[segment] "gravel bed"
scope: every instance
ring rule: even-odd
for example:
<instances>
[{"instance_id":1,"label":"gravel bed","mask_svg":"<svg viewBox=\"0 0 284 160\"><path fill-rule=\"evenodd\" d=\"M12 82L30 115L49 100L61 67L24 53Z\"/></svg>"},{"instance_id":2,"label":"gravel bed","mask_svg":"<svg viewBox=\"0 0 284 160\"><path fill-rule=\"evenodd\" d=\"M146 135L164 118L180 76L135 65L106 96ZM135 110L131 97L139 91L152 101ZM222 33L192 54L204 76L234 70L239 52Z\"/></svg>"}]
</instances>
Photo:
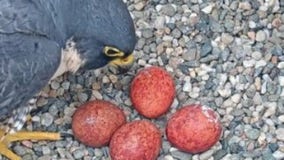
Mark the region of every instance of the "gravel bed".
<instances>
[{"instance_id":1,"label":"gravel bed","mask_svg":"<svg viewBox=\"0 0 284 160\"><path fill-rule=\"evenodd\" d=\"M126 2L136 24L138 41L135 52L137 59L135 64L129 72L123 75L113 75L106 68L75 74L77 75L66 74L52 81L50 85L45 87L37 104L39 109L33 112L31 120L25 125L25 129L34 130L59 131L66 134L65 138L56 142L47 142L43 141L37 142L25 141L13 144L10 148L25 160L80 160L110 160L108 148L89 148L72 138L71 121L72 115L80 104L93 99L102 99L110 101L120 106L124 111L129 121L143 118L132 108L129 96L129 84L134 76L140 69L152 65L160 66L166 69L173 77L175 81L177 94L169 112L165 115L152 121L164 132L166 121L177 109L187 104L200 103L209 106L219 113L224 130L223 135L219 142L208 151L200 154L193 155L179 151L170 144L164 135L161 151L158 160L269 160L279 160L284 159L284 0L278 0L149 0L130 0ZM0 156L0 160L6 160L5 158Z\"/></svg>"}]
</instances>

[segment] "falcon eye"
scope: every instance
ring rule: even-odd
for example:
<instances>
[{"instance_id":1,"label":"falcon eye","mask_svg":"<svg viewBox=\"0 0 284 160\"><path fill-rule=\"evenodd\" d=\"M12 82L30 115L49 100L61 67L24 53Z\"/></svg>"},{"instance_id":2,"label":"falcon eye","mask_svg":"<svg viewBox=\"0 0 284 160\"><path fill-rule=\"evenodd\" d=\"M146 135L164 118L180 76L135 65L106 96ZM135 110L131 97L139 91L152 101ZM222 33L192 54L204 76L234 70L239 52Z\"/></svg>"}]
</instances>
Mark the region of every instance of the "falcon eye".
<instances>
[{"instance_id":1,"label":"falcon eye","mask_svg":"<svg viewBox=\"0 0 284 160\"><path fill-rule=\"evenodd\" d=\"M108 50L107 54L110 55L114 55L118 53L117 51L112 50Z\"/></svg>"},{"instance_id":2,"label":"falcon eye","mask_svg":"<svg viewBox=\"0 0 284 160\"><path fill-rule=\"evenodd\" d=\"M112 47L108 47L108 46L104 48L104 52L106 56L111 57L123 57L124 55L124 53L117 49Z\"/></svg>"}]
</instances>

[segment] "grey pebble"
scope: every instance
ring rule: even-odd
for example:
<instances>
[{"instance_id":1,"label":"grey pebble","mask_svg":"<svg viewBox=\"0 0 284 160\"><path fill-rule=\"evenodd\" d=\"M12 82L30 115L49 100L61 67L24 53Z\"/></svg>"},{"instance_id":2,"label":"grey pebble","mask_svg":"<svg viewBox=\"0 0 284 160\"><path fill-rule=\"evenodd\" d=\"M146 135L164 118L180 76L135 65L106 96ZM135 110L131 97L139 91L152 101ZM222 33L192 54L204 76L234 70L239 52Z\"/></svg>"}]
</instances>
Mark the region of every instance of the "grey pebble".
<instances>
[{"instance_id":1,"label":"grey pebble","mask_svg":"<svg viewBox=\"0 0 284 160\"><path fill-rule=\"evenodd\" d=\"M186 45L187 49L187 51L182 54L183 59L187 60L188 61L194 60L199 57L198 56L198 55L196 43L190 41L190 43L189 41Z\"/></svg>"},{"instance_id":2,"label":"grey pebble","mask_svg":"<svg viewBox=\"0 0 284 160\"><path fill-rule=\"evenodd\" d=\"M62 85L63 89L68 90L70 87L70 82L66 81L62 83Z\"/></svg>"},{"instance_id":3,"label":"grey pebble","mask_svg":"<svg viewBox=\"0 0 284 160\"><path fill-rule=\"evenodd\" d=\"M15 146L13 149L16 154L21 156L26 155L24 154L28 151L25 147L21 146Z\"/></svg>"},{"instance_id":4,"label":"grey pebble","mask_svg":"<svg viewBox=\"0 0 284 160\"><path fill-rule=\"evenodd\" d=\"M94 151L95 156L98 157L102 157L103 156L103 152L99 149L95 148Z\"/></svg>"},{"instance_id":5,"label":"grey pebble","mask_svg":"<svg viewBox=\"0 0 284 160\"><path fill-rule=\"evenodd\" d=\"M262 154L263 159L266 160L276 160L273 156L272 152L268 149L266 149Z\"/></svg>"},{"instance_id":6,"label":"grey pebble","mask_svg":"<svg viewBox=\"0 0 284 160\"><path fill-rule=\"evenodd\" d=\"M261 30L257 32L256 35L256 41L261 42L266 40L267 36L265 32Z\"/></svg>"},{"instance_id":7,"label":"grey pebble","mask_svg":"<svg viewBox=\"0 0 284 160\"><path fill-rule=\"evenodd\" d=\"M146 38L151 38L153 35L153 31L150 29L145 29L142 33L143 37Z\"/></svg>"},{"instance_id":8,"label":"grey pebble","mask_svg":"<svg viewBox=\"0 0 284 160\"><path fill-rule=\"evenodd\" d=\"M41 117L41 124L47 127L51 125L53 123L54 117L49 113L44 113Z\"/></svg>"},{"instance_id":9,"label":"grey pebble","mask_svg":"<svg viewBox=\"0 0 284 160\"><path fill-rule=\"evenodd\" d=\"M24 160L33 160L34 159L32 155L30 154L26 154L21 158Z\"/></svg>"},{"instance_id":10,"label":"grey pebble","mask_svg":"<svg viewBox=\"0 0 284 160\"><path fill-rule=\"evenodd\" d=\"M227 151L225 150L219 150L213 154L214 159L219 160L223 158L227 153Z\"/></svg>"},{"instance_id":11,"label":"grey pebble","mask_svg":"<svg viewBox=\"0 0 284 160\"><path fill-rule=\"evenodd\" d=\"M169 141L163 141L162 144L162 150L166 153L168 153L171 147L171 143L170 145Z\"/></svg>"},{"instance_id":12,"label":"grey pebble","mask_svg":"<svg viewBox=\"0 0 284 160\"><path fill-rule=\"evenodd\" d=\"M282 160L284 157L284 152L283 152L279 150L278 150L273 153L273 157L278 160Z\"/></svg>"},{"instance_id":13,"label":"grey pebble","mask_svg":"<svg viewBox=\"0 0 284 160\"><path fill-rule=\"evenodd\" d=\"M276 143L271 143L267 146L269 146L269 149L273 152L275 152L279 147L280 146Z\"/></svg>"},{"instance_id":14,"label":"grey pebble","mask_svg":"<svg viewBox=\"0 0 284 160\"><path fill-rule=\"evenodd\" d=\"M180 30L178 29L174 29L172 32L172 34L174 37L175 38L180 38L182 34Z\"/></svg>"},{"instance_id":15,"label":"grey pebble","mask_svg":"<svg viewBox=\"0 0 284 160\"><path fill-rule=\"evenodd\" d=\"M55 80L51 82L51 88L55 90L59 88L60 87L60 83Z\"/></svg>"},{"instance_id":16,"label":"grey pebble","mask_svg":"<svg viewBox=\"0 0 284 160\"><path fill-rule=\"evenodd\" d=\"M89 96L85 93L79 93L78 96L79 101L82 102L86 102L88 100Z\"/></svg>"},{"instance_id":17,"label":"grey pebble","mask_svg":"<svg viewBox=\"0 0 284 160\"><path fill-rule=\"evenodd\" d=\"M276 133L276 138L279 140L284 141L284 126L283 128L279 128L275 131Z\"/></svg>"},{"instance_id":18,"label":"grey pebble","mask_svg":"<svg viewBox=\"0 0 284 160\"><path fill-rule=\"evenodd\" d=\"M177 151L174 151L170 152L173 157L180 160L186 160L191 159L192 155L187 153L176 150Z\"/></svg>"},{"instance_id":19,"label":"grey pebble","mask_svg":"<svg viewBox=\"0 0 284 160\"><path fill-rule=\"evenodd\" d=\"M78 149L76 150L72 153L75 159L80 159L84 157L84 150L82 149Z\"/></svg>"},{"instance_id":20,"label":"grey pebble","mask_svg":"<svg viewBox=\"0 0 284 160\"><path fill-rule=\"evenodd\" d=\"M205 57L206 56L210 53L211 53L212 49L213 49L210 41L208 41L202 45L201 49L200 53L201 51L201 57Z\"/></svg>"},{"instance_id":21,"label":"grey pebble","mask_svg":"<svg viewBox=\"0 0 284 160\"><path fill-rule=\"evenodd\" d=\"M51 160L52 159L51 156L47 155L45 155L40 157L39 156L38 160Z\"/></svg>"},{"instance_id":22,"label":"grey pebble","mask_svg":"<svg viewBox=\"0 0 284 160\"><path fill-rule=\"evenodd\" d=\"M176 12L176 11L173 5L169 4L165 5L164 5L161 10L161 13L166 15L169 16L174 16Z\"/></svg>"},{"instance_id":23,"label":"grey pebble","mask_svg":"<svg viewBox=\"0 0 284 160\"><path fill-rule=\"evenodd\" d=\"M42 149L43 154L46 155L50 154L51 152L50 148L47 146L43 146Z\"/></svg>"},{"instance_id":24,"label":"grey pebble","mask_svg":"<svg viewBox=\"0 0 284 160\"><path fill-rule=\"evenodd\" d=\"M250 139L254 140L258 138L260 134L260 131L259 130L254 128L249 128L251 129L246 129L245 132L246 136Z\"/></svg>"}]
</instances>

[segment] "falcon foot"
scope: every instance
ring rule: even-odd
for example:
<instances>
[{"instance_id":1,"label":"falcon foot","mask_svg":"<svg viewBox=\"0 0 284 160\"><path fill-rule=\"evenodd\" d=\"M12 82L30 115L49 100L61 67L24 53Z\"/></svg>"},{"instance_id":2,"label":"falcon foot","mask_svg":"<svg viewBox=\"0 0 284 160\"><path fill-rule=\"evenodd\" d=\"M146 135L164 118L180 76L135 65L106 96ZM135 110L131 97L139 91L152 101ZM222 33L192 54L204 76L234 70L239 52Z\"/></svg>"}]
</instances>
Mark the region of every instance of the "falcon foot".
<instances>
[{"instance_id":1,"label":"falcon foot","mask_svg":"<svg viewBox=\"0 0 284 160\"><path fill-rule=\"evenodd\" d=\"M21 131L14 133L8 133L8 134L3 130L0 129L0 154L12 160L20 160L21 158L10 150L8 148L10 143L15 141L30 140L60 140L60 133L42 132L35 132Z\"/></svg>"}]
</instances>

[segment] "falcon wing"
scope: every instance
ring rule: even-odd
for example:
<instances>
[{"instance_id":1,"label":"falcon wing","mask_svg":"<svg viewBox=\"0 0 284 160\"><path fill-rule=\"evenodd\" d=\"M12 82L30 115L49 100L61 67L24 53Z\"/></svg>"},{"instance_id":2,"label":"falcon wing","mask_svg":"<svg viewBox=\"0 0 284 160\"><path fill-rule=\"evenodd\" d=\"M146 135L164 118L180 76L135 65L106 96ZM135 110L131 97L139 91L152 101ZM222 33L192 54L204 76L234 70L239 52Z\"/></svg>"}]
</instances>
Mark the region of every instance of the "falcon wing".
<instances>
[{"instance_id":1,"label":"falcon wing","mask_svg":"<svg viewBox=\"0 0 284 160\"><path fill-rule=\"evenodd\" d=\"M13 109L20 107L26 104L28 100L32 98L36 94L46 85L55 72L60 63L61 51L60 46L55 42L50 40L45 37L36 35L30 35L18 33L12 34L0 34L0 119L3 118L11 113Z\"/></svg>"}]
</instances>

